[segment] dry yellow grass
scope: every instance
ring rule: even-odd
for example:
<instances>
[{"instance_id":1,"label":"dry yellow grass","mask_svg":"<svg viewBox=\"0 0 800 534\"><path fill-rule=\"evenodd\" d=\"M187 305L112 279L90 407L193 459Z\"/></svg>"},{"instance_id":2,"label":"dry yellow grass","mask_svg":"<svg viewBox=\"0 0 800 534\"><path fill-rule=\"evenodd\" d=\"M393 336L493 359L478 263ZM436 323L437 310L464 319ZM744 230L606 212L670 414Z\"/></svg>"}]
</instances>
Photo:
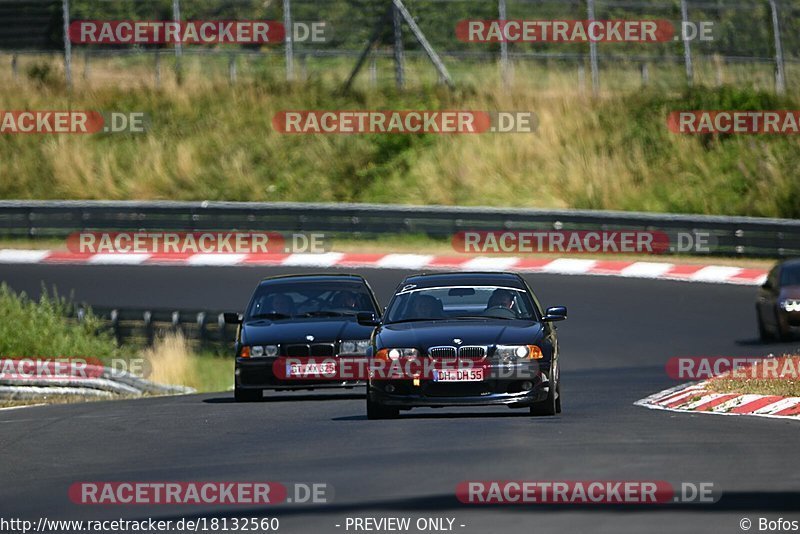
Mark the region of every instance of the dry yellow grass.
<instances>
[{"instance_id":1,"label":"dry yellow grass","mask_svg":"<svg viewBox=\"0 0 800 534\"><path fill-rule=\"evenodd\" d=\"M758 362L751 367L729 372L709 380L706 389L713 392L786 396L800 396L800 355L786 355L763 362Z\"/></svg>"},{"instance_id":2,"label":"dry yellow grass","mask_svg":"<svg viewBox=\"0 0 800 534\"><path fill-rule=\"evenodd\" d=\"M148 361L150 368L150 374L147 378L152 381L163 384L186 385L194 387L198 386L198 379L189 344L181 333L168 334L157 340L152 348L147 349L142 352L142 357Z\"/></svg>"}]
</instances>

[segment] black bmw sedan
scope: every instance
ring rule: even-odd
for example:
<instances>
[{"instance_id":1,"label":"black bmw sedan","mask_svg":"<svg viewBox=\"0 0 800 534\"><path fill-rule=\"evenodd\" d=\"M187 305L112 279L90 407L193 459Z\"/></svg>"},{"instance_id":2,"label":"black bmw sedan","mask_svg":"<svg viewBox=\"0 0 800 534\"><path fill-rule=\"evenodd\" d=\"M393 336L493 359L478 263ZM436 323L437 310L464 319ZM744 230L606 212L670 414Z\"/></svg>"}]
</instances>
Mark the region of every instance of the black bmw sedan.
<instances>
[{"instance_id":1,"label":"black bmw sedan","mask_svg":"<svg viewBox=\"0 0 800 534\"><path fill-rule=\"evenodd\" d=\"M763 341L768 341L773 339L788 340L800 331L800 258L780 262L770 270L765 281L759 290L756 302L756 311L758 328L760 336Z\"/></svg>"},{"instance_id":2,"label":"black bmw sedan","mask_svg":"<svg viewBox=\"0 0 800 534\"><path fill-rule=\"evenodd\" d=\"M236 345L235 380L235 401L258 401L264 389L311 389L329 387L349 387L364 385L363 381L321 377L317 380L308 380L300 364L285 370L276 363L289 358L297 362L316 359L328 361L344 356L364 359L373 327L359 324L356 318L360 312L376 318L380 315L378 304L371 289L365 279L356 275L292 275L265 279L258 284L243 316L226 313L226 321L240 324Z\"/></svg>"},{"instance_id":3,"label":"black bmw sedan","mask_svg":"<svg viewBox=\"0 0 800 534\"><path fill-rule=\"evenodd\" d=\"M382 320L361 313L359 320L366 326L377 326L369 351L371 372L367 387L367 414L369 419L393 418L399 414L399 410L420 407L503 405L513 408L529 408L531 415L553 415L561 411L558 339L553 322L566 319L566 307L553 307L543 311L535 295L522 277L513 273L460 273L419 275L407 278L399 285ZM410 370L392 374L380 371L387 367Z\"/></svg>"}]
</instances>

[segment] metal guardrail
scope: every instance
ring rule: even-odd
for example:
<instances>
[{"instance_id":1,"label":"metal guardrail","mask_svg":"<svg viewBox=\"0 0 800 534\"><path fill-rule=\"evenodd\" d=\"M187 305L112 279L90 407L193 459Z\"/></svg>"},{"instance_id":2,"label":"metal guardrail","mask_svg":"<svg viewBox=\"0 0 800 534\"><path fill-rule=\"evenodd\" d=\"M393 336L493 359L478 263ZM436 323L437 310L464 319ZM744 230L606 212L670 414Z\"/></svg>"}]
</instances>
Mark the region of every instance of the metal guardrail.
<instances>
[{"instance_id":1,"label":"metal guardrail","mask_svg":"<svg viewBox=\"0 0 800 534\"><path fill-rule=\"evenodd\" d=\"M195 342L202 348L232 347L236 337L237 326L224 323L223 312L204 310L143 309L135 308L109 308L92 306L91 313L102 321L104 329L113 335L118 345L128 344L152 346L157 337L166 333L180 333L187 339ZM79 322L85 316L87 307L77 305L72 311L71 316Z\"/></svg>"},{"instance_id":2,"label":"metal guardrail","mask_svg":"<svg viewBox=\"0 0 800 534\"><path fill-rule=\"evenodd\" d=\"M49 397L70 397L74 396L91 397L113 397L117 396L136 397L148 394L165 395L174 395L194 393L196 389L189 387L156 383L122 370L89 364L83 367L81 373L66 372L55 376L17 376L5 374L0 376L0 400L33 400ZM14 359L0 359L0 364L9 363L13 365Z\"/></svg>"},{"instance_id":3,"label":"metal guardrail","mask_svg":"<svg viewBox=\"0 0 800 534\"><path fill-rule=\"evenodd\" d=\"M326 232L332 235L346 234L353 237L395 234L422 234L437 238L448 238L459 231L536 230L636 230L663 231L674 241L679 233L708 234L710 247L708 255L779 258L800 255L800 220L588 210L516 209L465 207L327 203L176 202L103 201L0 201L0 238L62 238L75 231L154 230L192 231L219 230L306 232Z\"/></svg>"}]
</instances>

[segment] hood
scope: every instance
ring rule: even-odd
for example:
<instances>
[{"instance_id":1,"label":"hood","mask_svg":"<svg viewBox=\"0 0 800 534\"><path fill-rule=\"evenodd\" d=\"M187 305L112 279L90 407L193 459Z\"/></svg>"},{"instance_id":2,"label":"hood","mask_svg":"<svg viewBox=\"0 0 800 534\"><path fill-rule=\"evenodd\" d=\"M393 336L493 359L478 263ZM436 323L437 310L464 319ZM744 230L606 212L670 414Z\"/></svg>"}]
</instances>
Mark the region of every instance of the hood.
<instances>
[{"instance_id":1,"label":"hood","mask_svg":"<svg viewBox=\"0 0 800 534\"><path fill-rule=\"evenodd\" d=\"M782 299L800 299L800 286L793 285L791 286L785 286L781 288L779 298Z\"/></svg>"},{"instance_id":2,"label":"hood","mask_svg":"<svg viewBox=\"0 0 800 534\"><path fill-rule=\"evenodd\" d=\"M309 343L306 336L310 335L314 336L314 343L334 342L340 340L346 340L369 339L373 328L360 325L356 322L355 317L335 317L331 318L312 318L300 320L293 319L275 320L255 320L247 322L242 325L242 344L259 345L286 343Z\"/></svg>"},{"instance_id":3,"label":"hood","mask_svg":"<svg viewBox=\"0 0 800 534\"><path fill-rule=\"evenodd\" d=\"M377 343L379 347L406 347L424 350L431 346L446 345L455 345L454 339L460 339L462 345L530 344L538 342L542 336L542 325L535 321L521 320L445 320L401 323L384 325L377 332Z\"/></svg>"}]
</instances>

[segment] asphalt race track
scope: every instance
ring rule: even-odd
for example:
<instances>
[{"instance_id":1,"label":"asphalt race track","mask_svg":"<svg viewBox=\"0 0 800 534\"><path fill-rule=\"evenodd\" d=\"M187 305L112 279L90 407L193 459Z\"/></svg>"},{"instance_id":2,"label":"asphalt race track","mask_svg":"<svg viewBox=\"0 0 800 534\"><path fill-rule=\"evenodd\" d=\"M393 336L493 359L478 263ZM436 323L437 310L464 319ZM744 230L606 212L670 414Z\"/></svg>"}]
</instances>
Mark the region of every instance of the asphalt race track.
<instances>
[{"instance_id":1,"label":"asphalt race track","mask_svg":"<svg viewBox=\"0 0 800 534\"><path fill-rule=\"evenodd\" d=\"M634 401L674 384L663 367L671 356L760 355L800 348L800 342L765 345L756 340L753 287L586 276L531 275L527 277L544 305L568 305L569 320L560 324L564 413L553 418L531 418L527 413L504 408L413 410L392 421L366 421L364 401L354 392L269 394L261 404L233 404L231 392L180 397L42 407L0 412L0 517L87 519L275 516L281 519L280 533L345 533L345 517L422 516L455 518L455 533L484 534L507 532L742 532L738 522L746 516L758 532L758 517L800 519L800 470L797 463L800 427L796 422L749 417L676 414L633 406ZM242 309L259 278L303 269L205 267L1 265L0 278L16 289L38 294L42 283L94 305ZM263 508L182 506L82 506L71 503L66 490L74 481L177 481L181 480L323 482L336 488L333 502L311 508L287 504ZM724 493L719 503L642 506L567 505L473 506L458 503L454 490L461 480L664 480L672 482L713 482ZM363 270L384 305L404 271Z\"/></svg>"}]
</instances>

